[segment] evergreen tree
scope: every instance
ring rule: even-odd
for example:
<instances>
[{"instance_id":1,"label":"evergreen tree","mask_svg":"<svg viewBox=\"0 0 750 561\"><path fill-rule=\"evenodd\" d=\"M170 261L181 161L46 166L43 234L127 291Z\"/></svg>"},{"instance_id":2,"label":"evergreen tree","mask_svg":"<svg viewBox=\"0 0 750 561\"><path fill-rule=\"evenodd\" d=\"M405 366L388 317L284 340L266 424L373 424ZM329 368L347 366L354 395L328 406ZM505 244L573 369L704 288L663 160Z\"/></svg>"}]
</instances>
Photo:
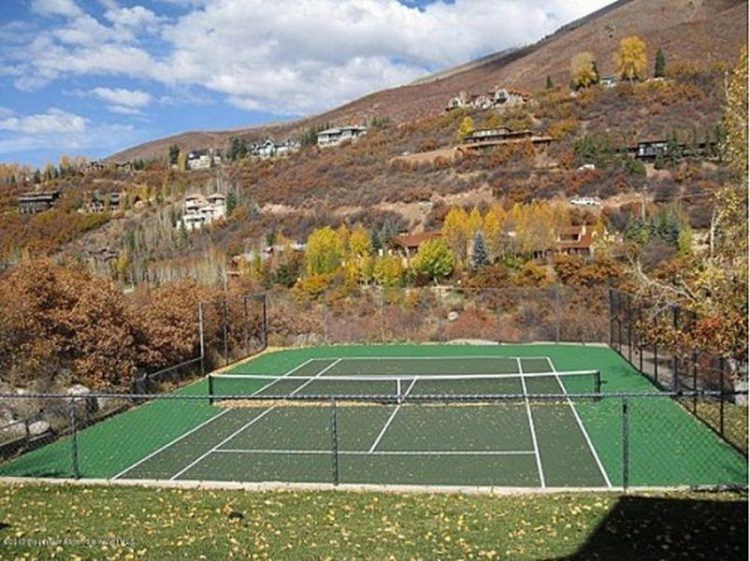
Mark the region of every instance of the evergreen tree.
<instances>
[{"instance_id":1,"label":"evergreen tree","mask_svg":"<svg viewBox=\"0 0 750 561\"><path fill-rule=\"evenodd\" d=\"M477 231L474 238L472 256L472 264L474 269L477 270L487 266L489 263L486 247L483 235L481 231Z\"/></svg>"},{"instance_id":2,"label":"evergreen tree","mask_svg":"<svg viewBox=\"0 0 750 561\"><path fill-rule=\"evenodd\" d=\"M547 75L546 80L546 89L549 90L554 88L554 85L550 76L551 75Z\"/></svg>"},{"instance_id":3,"label":"evergreen tree","mask_svg":"<svg viewBox=\"0 0 750 561\"><path fill-rule=\"evenodd\" d=\"M665 58L663 52L661 48L659 48L656 55L655 62L654 77L659 78L665 77L666 73L666 63Z\"/></svg>"},{"instance_id":4,"label":"evergreen tree","mask_svg":"<svg viewBox=\"0 0 750 561\"><path fill-rule=\"evenodd\" d=\"M178 161L180 150L176 144L172 144L169 149L169 165L176 165Z\"/></svg>"},{"instance_id":5,"label":"evergreen tree","mask_svg":"<svg viewBox=\"0 0 750 561\"><path fill-rule=\"evenodd\" d=\"M227 214L231 214L237 206L237 196L234 192L230 192L227 196L226 203L226 208Z\"/></svg>"}]
</instances>

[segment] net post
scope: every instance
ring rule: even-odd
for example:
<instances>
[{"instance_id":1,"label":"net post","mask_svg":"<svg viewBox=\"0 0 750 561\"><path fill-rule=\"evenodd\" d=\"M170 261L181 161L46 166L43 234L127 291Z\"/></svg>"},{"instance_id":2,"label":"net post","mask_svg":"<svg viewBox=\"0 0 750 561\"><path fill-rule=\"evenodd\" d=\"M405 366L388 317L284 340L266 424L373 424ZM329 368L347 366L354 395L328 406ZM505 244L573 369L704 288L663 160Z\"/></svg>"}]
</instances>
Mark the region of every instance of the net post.
<instances>
[{"instance_id":1,"label":"net post","mask_svg":"<svg viewBox=\"0 0 750 561\"><path fill-rule=\"evenodd\" d=\"M621 434L622 456L622 478L623 490L627 491L629 484L629 457L630 453L629 438L629 407L628 400L625 396L622 400L621 421Z\"/></svg>"},{"instance_id":2,"label":"net post","mask_svg":"<svg viewBox=\"0 0 750 561\"><path fill-rule=\"evenodd\" d=\"M597 394L596 400L599 400L603 397L601 396L602 388L601 372L598 369L595 373L594 378L595 390L595 394Z\"/></svg>"},{"instance_id":3,"label":"net post","mask_svg":"<svg viewBox=\"0 0 750 561\"><path fill-rule=\"evenodd\" d=\"M69 407L69 418L71 434L71 464L73 479L80 479L78 456L77 427L75 408L75 399L71 399Z\"/></svg>"},{"instance_id":4,"label":"net post","mask_svg":"<svg viewBox=\"0 0 750 561\"><path fill-rule=\"evenodd\" d=\"M214 401L213 397L214 395L214 379L213 377L210 373L207 378L208 394L208 401L209 405L213 405Z\"/></svg>"},{"instance_id":5,"label":"net post","mask_svg":"<svg viewBox=\"0 0 750 561\"><path fill-rule=\"evenodd\" d=\"M335 398L331 400L331 442L332 464L332 481L334 486L338 486L339 482L339 468L338 445L337 422L337 406Z\"/></svg>"},{"instance_id":6,"label":"net post","mask_svg":"<svg viewBox=\"0 0 750 561\"><path fill-rule=\"evenodd\" d=\"M402 391L401 378L396 377L396 396L397 402L398 404L402 403Z\"/></svg>"}]
</instances>

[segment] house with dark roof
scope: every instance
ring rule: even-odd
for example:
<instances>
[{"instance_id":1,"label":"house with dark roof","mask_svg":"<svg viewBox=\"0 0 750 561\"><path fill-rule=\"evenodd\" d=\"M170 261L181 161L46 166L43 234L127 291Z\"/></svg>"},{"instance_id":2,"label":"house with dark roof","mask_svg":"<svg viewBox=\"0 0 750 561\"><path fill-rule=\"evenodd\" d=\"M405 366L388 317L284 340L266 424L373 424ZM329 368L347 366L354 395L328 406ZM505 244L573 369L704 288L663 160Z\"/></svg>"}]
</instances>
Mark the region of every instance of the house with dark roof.
<instances>
[{"instance_id":1,"label":"house with dark roof","mask_svg":"<svg viewBox=\"0 0 750 561\"><path fill-rule=\"evenodd\" d=\"M391 253L401 257L407 264L415 256L422 245L427 242L432 240L441 238L441 233L436 231L425 232L412 234L403 234L395 236L391 242Z\"/></svg>"},{"instance_id":2,"label":"house with dark roof","mask_svg":"<svg viewBox=\"0 0 750 561\"><path fill-rule=\"evenodd\" d=\"M493 128L489 129L477 129L464 139L461 149L473 149L490 148L496 146L527 141L535 145L546 147L554 139L545 135L537 135L528 129L513 131L507 128Z\"/></svg>"},{"instance_id":3,"label":"house with dark roof","mask_svg":"<svg viewBox=\"0 0 750 561\"><path fill-rule=\"evenodd\" d=\"M54 207L60 197L59 189L51 191L37 191L24 193L17 198L18 206L20 214L35 214L49 210Z\"/></svg>"}]
</instances>

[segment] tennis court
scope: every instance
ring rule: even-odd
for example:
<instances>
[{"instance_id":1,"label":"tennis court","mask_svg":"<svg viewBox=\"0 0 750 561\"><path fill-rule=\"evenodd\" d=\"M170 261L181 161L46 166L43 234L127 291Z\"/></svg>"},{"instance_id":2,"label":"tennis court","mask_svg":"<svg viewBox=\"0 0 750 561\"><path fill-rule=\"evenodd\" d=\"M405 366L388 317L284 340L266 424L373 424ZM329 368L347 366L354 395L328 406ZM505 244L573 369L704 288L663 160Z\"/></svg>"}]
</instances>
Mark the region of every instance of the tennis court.
<instances>
[{"instance_id":1,"label":"tennis court","mask_svg":"<svg viewBox=\"0 0 750 561\"><path fill-rule=\"evenodd\" d=\"M630 398L626 420L622 392L653 394L655 388L610 348L589 346L523 345L486 347L466 345L323 346L270 352L78 432L75 447L75 472L71 467L71 442L67 437L0 465L0 475L69 477L72 472L82 477L133 480L257 482L572 488L693 485L743 485L747 476L747 460L671 398ZM502 393L505 399L486 399Z\"/></svg>"},{"instance_id":2,"label":"tennis court","mask_svg":"<svg viewBox=\"0 0 750 561\"><path fill-rule=\"evenodd\" d=\"M504 404L411 404L407 398L426 395L540 394L593 393L598 387L597 371L556 372L550 357L422 357L369 357L315 358L304 362L280 377L234 374L212 376L210 384L214 395L297 396L399 396L404 401L388 405L344 402L336 406L337 473L340 482L457 485L535 486L610 486L609 478L571 400L533 403L527 398ZM252 402L218 402L219 412L194 432L119 474L118 478L254 481L269 480L327 482L332 478L332 410L328 403L315 401L255 408Z\"/></svg>"}]
</instances>

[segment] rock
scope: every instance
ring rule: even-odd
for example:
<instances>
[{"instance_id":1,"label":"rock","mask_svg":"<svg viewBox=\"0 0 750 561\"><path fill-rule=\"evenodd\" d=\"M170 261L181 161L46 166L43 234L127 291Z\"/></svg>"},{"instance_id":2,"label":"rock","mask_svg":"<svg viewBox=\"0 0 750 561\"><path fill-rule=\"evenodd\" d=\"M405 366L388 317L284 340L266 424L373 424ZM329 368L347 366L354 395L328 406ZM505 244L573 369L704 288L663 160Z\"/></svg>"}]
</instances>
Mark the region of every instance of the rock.
<instances>
[{"instance_id":1,"label":"rock","mask_svg":"<svg viewBox=\"0 0 750 561\"><path fill-rule=\"evenodd\" d=\"M292 346L297 347L301 347L313 345L322 343L322 341L319 335L315 333L305 333L294 336L292 339Z\"/></svg>"},{"instance_id":2,"label":"rock","mask_svg":"<svg viewBox=\"0 0 750 561\"><path fill-rule=\"evenodd\" d=\"M47 421L39 420L31 423L28 425L30 435L35 436L42 435L50 431L50 425Z\"/></svg>"},{"instance_id":3,"label":"rock","mask_svg":"<svg viewBox=\"0 0 750 561\"><path fill-rule=\"evenodd\" d=\"M96 400L97 411L111 410L115 409L119 407L123 404L123 399L115 397L97 397Z\"/></svg>"},{"instance_id":4,"label":"rock","mask_svg":"<svg viewBox=\"0 0 750 561\"><path fill-rule=\"evenodd\" d=\"M95 413L97 410L97 400L92 397L88 397L91 392L89 388L81 384L74 384L66 390L67 395L74 396L74 400L76 408L79 412L85 411L88 415Z\"/></svg>"},{"instance_id":5,"label":"rock","mask_svg":"<svg viewBox=\"0 0 750 561\"><path fill-rule=\"evenodd\" d=\"M459 317L459 313L456 311L450 311L447 315L447 320L451 322L456 321Z\"/></svg>"},{"instance_id":6,"label":"rock","mask_svg":"<svg viewBox=\"0 0 750 561\"><path fill-rule=\"evenodd\" d=\"M748 390L748 380L740 380L735 383L735 391L742 392ZM735 395L735 403L739 405L748 406L748 395L746 394Z\"/></svg>"},{"instance_id":7,"label":"rock","mask_svg":"<svg viewBox=\"0 0 750 561\"><path fill-rule=\"evenodd\" d=\"M81 384L74 384L67 389L66 392L67 395L84 397L91 393L91 390L87 387Z\"/></svg>"}]
</instances>

